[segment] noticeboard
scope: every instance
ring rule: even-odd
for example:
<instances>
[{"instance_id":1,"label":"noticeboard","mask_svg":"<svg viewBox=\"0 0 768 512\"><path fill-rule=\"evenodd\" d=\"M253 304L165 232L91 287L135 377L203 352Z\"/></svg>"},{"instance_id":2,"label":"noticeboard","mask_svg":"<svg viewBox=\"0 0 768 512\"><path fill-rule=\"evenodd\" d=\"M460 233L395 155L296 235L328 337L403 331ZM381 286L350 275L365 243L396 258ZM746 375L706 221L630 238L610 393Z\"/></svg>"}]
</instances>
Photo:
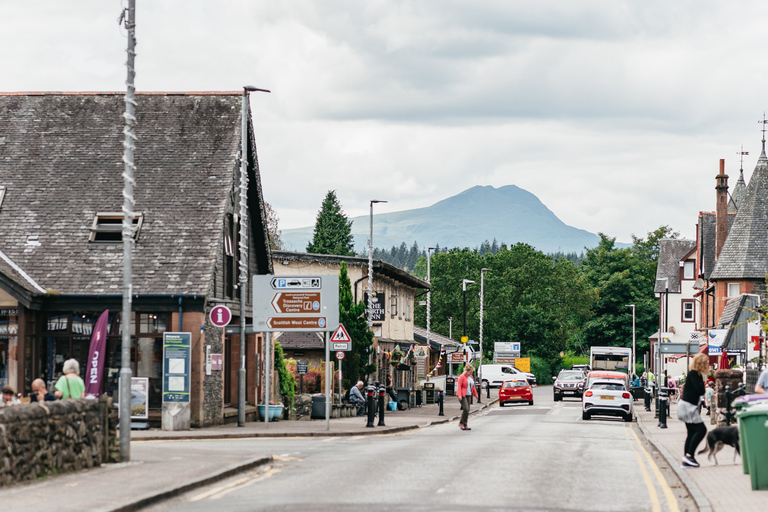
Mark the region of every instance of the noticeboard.
<instances>
[{"instance_id":1,"label":"noticeboard","mask_svg":"<svg viewBox=\"0 0 768 512\"><path fill-rule=\"evenodd\" d=\"M131 410L130 419L148 419L148 405L149 379L145 377L131 377Z\"/></svg>"},{"instance_id":2,"label":"noticeboard","mask_svg":"<svg viewBox=\"0 0 768 512\"><path fill-rule=\"evenodd\" d=\"M167 403L188 403L190 399L191 340L191 333L171 333L165 332L163 336L163 387L162 402Z\"/></svg>"},{"instance_id":3,"label":"noticeboard","mask_svg":"<svg viewBox=\"0 0 768 512\"><path fill-rule=\"evenodd\" d=\"M301 361L297 361L297 374L302 375L308 374L308 370L309 362L305 360Z\"/></svg>"}]
</instances>

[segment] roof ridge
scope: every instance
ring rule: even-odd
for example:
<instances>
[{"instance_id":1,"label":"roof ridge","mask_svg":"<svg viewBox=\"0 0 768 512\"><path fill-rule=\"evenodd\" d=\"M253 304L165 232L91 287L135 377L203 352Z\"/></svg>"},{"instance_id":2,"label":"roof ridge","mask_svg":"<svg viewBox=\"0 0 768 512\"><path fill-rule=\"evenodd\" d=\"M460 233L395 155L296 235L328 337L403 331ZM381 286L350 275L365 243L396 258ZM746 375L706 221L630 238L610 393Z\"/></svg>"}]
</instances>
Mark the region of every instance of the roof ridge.
<instances>
[{"instance_id":1,"label":"roof ridge","mask_svg":"<svg viewBox=\"0 0 768 512\"><path fill-rule=\"evenodd\" d=\"M96 95L125 95L125 91L21 91L17 92L0 92L0 96L51 96L55 95L64 96L76 96L81 95L85 96ZM136 91L135 95L150 96L218 96L242 95L242 91L143 91L145 92Z\"/></svg>"}]
</instances>

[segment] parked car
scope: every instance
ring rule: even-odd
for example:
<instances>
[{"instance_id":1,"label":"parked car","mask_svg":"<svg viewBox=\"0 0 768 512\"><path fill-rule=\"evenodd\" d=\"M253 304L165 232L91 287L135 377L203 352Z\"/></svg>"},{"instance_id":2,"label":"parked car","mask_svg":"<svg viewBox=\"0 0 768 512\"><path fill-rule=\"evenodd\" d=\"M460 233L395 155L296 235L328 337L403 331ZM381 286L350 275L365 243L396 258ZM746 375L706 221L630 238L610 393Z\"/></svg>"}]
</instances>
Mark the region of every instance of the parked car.
<instances>
[{"instance_id":1,"label":"parked car","mask_svg":"<svg viewBox=\"0 0 768 512\"><path fill-rule=\"evenodd\" d=\"M633 421L633 399L628 389L624 383L619 380L597 380L591 384L589 388L585 391L582 400L582 420L588 420L594 415L620 416L627 422Z\"/></svg>"},{"instance_id":2,"label":"parked car","mask_svg":"<svg viewBox=\"0 0 768 512\"><path fill-rule=\"evenodd\" d=\"M503 408L508 403L517 403L526 402L530 405L534 404L531 386L525 378L521 377L503 381L499 390L499 403Z\"/></svg>"},{"instance_id":3,"label":"parked car","mask_svg":"<svg viewBox=\"0 0 768 512\"><path fill-rule=\"evenodd\" d=\"M558 376L554 377L553 393L555 401L559 401L566 397L582 397L585 383L586 381L584 373L578 370L561 370Z\"/></svg>"},{"instance_id":4,"label":"parked car","mask_svg":"<svg viewBox=\"0 0 768 512\"><path fill-rule=\"evenodd\" d=\"M482 383L484 387L488 386L492 388L501 386L504 381L510 379L517 377L524 377L532 387L536 385L536 378L532 373L524 372L509 364L482 364Z\"/></svg>"}]
</instances>

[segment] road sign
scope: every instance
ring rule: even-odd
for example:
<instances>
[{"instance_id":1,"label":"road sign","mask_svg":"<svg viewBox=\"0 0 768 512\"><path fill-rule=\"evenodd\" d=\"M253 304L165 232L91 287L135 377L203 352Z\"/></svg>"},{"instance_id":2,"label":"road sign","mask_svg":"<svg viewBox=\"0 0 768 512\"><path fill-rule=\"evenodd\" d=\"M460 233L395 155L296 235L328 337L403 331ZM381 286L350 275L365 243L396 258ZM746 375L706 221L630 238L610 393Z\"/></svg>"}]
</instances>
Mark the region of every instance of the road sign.
<instances>
[{"instance_id":1,"label":"road sign","mask_svg":"<svg viewBox=\"0 0 768 512\"><path fill-rule=\"evenodd\" d=\"M277 331L294 332L333 331L337 328L339 311L338 298L338 275L291 276L258 275L252 277L253 291L254 331L259 332L272 332Z\"/></svg>"},{"instance_id":2,"label":"road sign","mask_svg":"<svg viewBox=\"0 0 768 512\"><path fill-rule=\"evenodd\" d=\"M463 343L467 343L469 340L467 336L463 336L460 338L460 342Z\"/></svg>"},{"instance_id":3,"label":"road sign","mask_svg":"<svg viewBox=\"0 0 768 512\"><path fill-rule=\"evenodd\" d=\"M340 351L336 352L336 358L339 360L343 360L345 356L345 352L343 351Z\"/></svg>"},{"instance_id":4,"label":"road sign","mask_svg":"<svg viewBox=\"0 0 768 512\"><path fill-rule=\"evenodd\" d=\"M226 327L231 322L232 316L231 310L226 306L218 305L211 309L210 316L210 320L213 325L217 327Z\"/></svg>"},{"instance_id":5,"label":"road sign","mask_svg":"<svg viewBox=\"0 0 768 512\"><path fill-rule=\"evenodd\" d=\"M332 334L330 340L332 344L332 349L336 351L350 351L352 342L351 338L343 325L339 323L339 326L336 331Z\"/></svg>"},{"instance_id":6,"label":"road sign","mask_svg":"<svg viewBox=\"0 0 768 512\"><path fill-rule=\"evenodd\" d=\"M520 353L520 342L494 342L494 351L500 353Z\"/></svg>"},{"instance_id":7,"label":"road sign","mask_svg":"<svg viewBox=\"0 0 768 512\"><path fill-rule=\"evenodd\" d=\"M678 355L685 354L695 355L699 351L699 347L698 343L691 344L687 343L660 343L660 350L662 354L674 354Z\"/></svg>"},{"instance_id":8,"label":"road sign","mask_svg":"<svg viewBox=\"0 0 768 512\"><path fill-rule=\"evenodd\" d=\"M458 351L454 352L448 353L448 363L459 364L464 363L468 361L468 354L463 351Z\"/></svg>"}]
</instances>

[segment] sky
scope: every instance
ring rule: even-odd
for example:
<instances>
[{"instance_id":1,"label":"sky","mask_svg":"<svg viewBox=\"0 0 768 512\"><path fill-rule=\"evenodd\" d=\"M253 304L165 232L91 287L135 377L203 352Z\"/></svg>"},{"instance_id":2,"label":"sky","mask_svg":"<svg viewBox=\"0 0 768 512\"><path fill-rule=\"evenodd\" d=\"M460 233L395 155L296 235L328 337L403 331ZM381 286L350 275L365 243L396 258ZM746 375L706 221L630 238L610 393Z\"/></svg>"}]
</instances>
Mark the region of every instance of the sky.
<instances>
[{"instance_id":1,"label":"sky","mask_svg":"<svg viewBox=\"0 0 768 512\"><path fill-rule=\"evenodd\" d=\"M516 185L534 194L567 224L625 242L667 224L686 238L694 238L697 212L715 210L715 177L722 157L733 186L739 174L739 153L743 144L745 176L748 180L760 153L763 114L768 107L768 67L763 63L768 46L768 2L691 0L469 1L439 0L289 0L256 2L251 0L137 0L136 91L237 91L245 84L272 90L272 94L252 93L251 102L264 197L275 209L282 229L313 225L326 191L335 190L347 216L367 215L370 199L387 200L374 211L389 212L425 207L476 185ZM0 0L0 91L125 91L126 32L117 21L128 0L24 1Z\"/></svg>"}]
</instances>

